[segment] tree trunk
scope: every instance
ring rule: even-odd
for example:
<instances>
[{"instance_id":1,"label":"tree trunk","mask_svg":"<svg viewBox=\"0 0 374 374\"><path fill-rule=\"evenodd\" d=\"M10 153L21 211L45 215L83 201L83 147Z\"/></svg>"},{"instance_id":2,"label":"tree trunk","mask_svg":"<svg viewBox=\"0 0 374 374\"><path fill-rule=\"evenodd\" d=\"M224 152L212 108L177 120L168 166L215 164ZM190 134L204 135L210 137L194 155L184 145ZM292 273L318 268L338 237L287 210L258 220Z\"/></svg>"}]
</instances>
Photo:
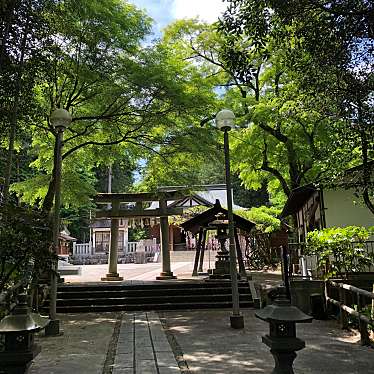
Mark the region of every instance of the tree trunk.
<instances>
[{"instance_id":1,"label":"tree trunk","mask_svg":"<svg viewBox=\"0 0 374 374\"><path fill-rule=\"evenodd\" d=\"M362 177L363 185L363 194L362 192L363 199L366 205L373 215L374 213L374 205L370 198L369 189L370 191L371 171L371 166L368 160L368 142L365 125L364 123L360 123L360 128L361 147L363 166L362 164L363 170L362 168L363 178ZM361 102L358 106L359 108L359 121L361 122L362 115L361 110Z\"/></svg>"}]
</instances>

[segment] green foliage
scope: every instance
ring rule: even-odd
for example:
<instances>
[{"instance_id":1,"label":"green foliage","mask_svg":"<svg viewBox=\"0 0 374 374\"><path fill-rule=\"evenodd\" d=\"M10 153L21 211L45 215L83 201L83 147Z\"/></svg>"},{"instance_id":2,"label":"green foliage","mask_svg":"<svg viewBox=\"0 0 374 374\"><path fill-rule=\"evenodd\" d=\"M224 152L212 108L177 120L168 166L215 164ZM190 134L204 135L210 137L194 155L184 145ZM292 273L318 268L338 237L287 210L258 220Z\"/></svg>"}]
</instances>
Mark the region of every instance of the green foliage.
<instances>
[{"instance_id":1,"label":"green foliage","mask_svg":"<svg viewBox=\"0 0 374 374\"><path fill-rule=\"evenodd\" d=\"M374 312L372 308L372 305L367 305L363 307L359 312L358 307L358 305L354 303L353 308L354 310L365 316L373 321ZM348 323L350 327L355 329L359 329L359 323L358 318L350 314L347 315L348 321ZM374 323L373 323L367 325L369 335L371 331L374 331Z\"/></svg>"},{"instance_id":2,"label":"green foliage","mask_svg":"<svg viewBox=\"0 0 374 374\"><path fill-rule=\"evenodd\" d=\"M316 255L318 260L318 268L324 273L324 277L328 278L336 276L343 277L347 277L347 273L363 271L367 265L371 265L374 259L374 254L366 252L364 244L374 232L374 227L367 228L354 226L348 226L346 227L334 227L321 230L316 230L308 233L307 238L307 249L306 254L311 255Z\"/></svg>"},{"instance_id":3,"label":"green foliage","mask_svg":"<svg viewBox=\"0 0 374 374\"><path fill-rule=\"evenodd\" d=\"M143 239L147 239L149 237L149 233L143 228L129 228L129 233L128 231L129 237L129 241L132 242L136 242Z\"/></svg>"},{"instance_id":4,"label":"green foliage","mask_svg":"<svg viewBox=\"0 0 374 374\"><path fill-rule=\"evenodd\" d=\"M228 102L234 102L236 112L241 114L244 123L255 124L253 131L243 131L234 165L242 180L248 188L259 188L259 180L271 184L272 194L289 194L290 189L315 180L322 176L331 181L342 176L347 168L362 164L362 173L356 182L356 189L362 196L367 207L374 214L372 177L373 171L370 161L374 156L372 101L373 83L373 66L372 51L374 43L370 16L373 12L373 1L347 0L328 3L321 0L298 0L285 2L270 0L229 0L229 8L217 25L218 31L222 35L221 64L231 76L231 85L236 92L230 94Z\"/></svg>"},{"instance_id":5,"label":"green foliage","mask_svg":"<svg viewBox=\"0 0 374 374\"><path fill-rule=\"evenodd\" d=\"M280 229L281 223L279 218L277 218L281 212L281 210L274 207L261 206L259 207L254 207L249 210L241 210L234 212L239 215L245 218L256 224L256 228L259 232L264 233L270 233L276 231Z\"/></svg>"},{"instance_id":6,"label":"green foliage","mask_svg":"<svg viewBox=\"0 0 374 374\"><path fill-rule=\"evenodd\" d=\"M28 208L8 205L0 207L0 292L12 284L16 283L21 280L28 284L36 280L43 271L50 269L52 259L55 258L51 250L52 242L52 234L49 221L47 217L39 212Z\"/></svg>"}]
</instances>

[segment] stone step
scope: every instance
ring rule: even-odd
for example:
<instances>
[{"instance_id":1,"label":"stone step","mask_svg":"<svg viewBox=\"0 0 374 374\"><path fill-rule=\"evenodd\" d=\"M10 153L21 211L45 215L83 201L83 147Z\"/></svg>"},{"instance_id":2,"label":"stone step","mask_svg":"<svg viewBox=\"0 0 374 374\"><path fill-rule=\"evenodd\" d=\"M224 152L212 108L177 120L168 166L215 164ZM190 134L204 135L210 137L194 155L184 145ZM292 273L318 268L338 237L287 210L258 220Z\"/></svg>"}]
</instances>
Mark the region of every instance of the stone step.
<instances>
[{"instance_id":1,"label":"stone step","mask_svg":"<svg viewBox=\"0 0 374 374\"><path fill-rule=\"evenodd\" d=\"M204 295L195 295L165 296L153 296L143 297L109 298L94 298L72 299L57 299L57 306L98 305L119 305L123 304L128 305L143 303L141 304L166 304L170 302L177 304L184 303L196 303L208 301L213 301L217 302L224 301L231 301L231 294L213 294L208 298ZM251 301L251 294L240 294L240 301Z\"/></svg>"},{"instance_id":2,"label":"stone step","mask_svg":"<svg viewBox=\"0 0 374 374\"><path fill-rule=\"evenodd\" d=\"M184 281L152 281L145 283L134 284L120 283L108 283L110 284L102 283L92 284L86 283L84 284L58 285L58 292L65 292L88 291L102 291L125 290L130 290L169 289L198 288L202 288L231 287L231 282L228 280L218 280L216 281L201 282L195 281L188 282ZM248 282L244 281L238 281L239 288L240 286L248 287Z\"/></svg>"},{"instance_id":3,"label":"stone step","mask_svg":"<svg viewBox=\"0 0 374 374\"><path fill-rule=\"evenodd\" d=\"M167 281L132 283L106 283L70 285L61 285L58 287L57 302L57 310L60 313L71 312L107 311L128 310L161 310L209 308L227 308L231 307L231 283L227 280L204 282L206 281ZM252 307L253 303L248 282L242 281L239 282L240 303L245 307Z\"/></svg>"},{"instance_id":4,"label":"stone step","mask_svg":"<svg viewBox=\"0 0 374 374\"><path fill-rule=\"evenodd\" d=\"M71 299L87 297L94 298L113 298L128 297L135 296L139 294L139 290L127 289L121 290L107 290L109 291L88 290L72 291L68 292L58 291L57 296L58 299ZM209 295L213 293L224 294L231 294L231 287L227 287L194 288L184 288L183 289L177 288L171 288L160 289L156 290L158 296L177 296L181 294L181 292L191 295ZM151 296L155 294L155 289L142 289L142 296ZM241 293L249 292L249 287L241 286L238 291Z\"/></svg>"},{"instance_id":5,"label":"stone step","mask_svg":"<svg viewBox=\"0 0 374 374\"><path fill-rule=\"evenodd\" d=\"M83 305L75 306L57 306L57 313L81 313L98 312L121 311L133 311L156 310L188 310L193 309L232 308L232 303L229 301L225 302L203 302L191 304L192 303L181 303L177 304L170 302L171 303L156 304L130 304L114 305L93 305L81 306ZM240 301L240 308L252 308L254 303L250 301Z\"/></svg>"}]
</instances>

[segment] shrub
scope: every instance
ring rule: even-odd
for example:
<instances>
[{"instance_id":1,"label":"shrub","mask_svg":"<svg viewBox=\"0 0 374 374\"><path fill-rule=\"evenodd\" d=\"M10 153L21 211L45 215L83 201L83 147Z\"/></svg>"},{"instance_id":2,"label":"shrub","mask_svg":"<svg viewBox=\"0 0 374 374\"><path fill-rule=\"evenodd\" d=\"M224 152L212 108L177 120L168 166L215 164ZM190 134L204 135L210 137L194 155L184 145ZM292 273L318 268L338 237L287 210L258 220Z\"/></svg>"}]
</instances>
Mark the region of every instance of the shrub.
<instances>
[{"instance_id":1,"label":"shrub","mask_svg":"<svg viewBox=\"0 0 374 374\"><path fill-rule=\"evenodd\" d=\"M368 252L365 248L365 243L374 232L374 227L368 228L354 226L342 227L334 227L308 233L307 238L307 245L306 254L317 256L318 260L317 264L319 269L324 273L324 277L328 278L336 276L347 278L348 273L363 271L369 265L371 265L374 259L374 254Z\"/></svg>"},{"instance_id":2,"label":"shrub","mask_svg":"<svg viewBox=\"0 0 374 374\"><path fill-rule=\"evenodd\" d=\"M50 269L52 260L56 256L51 252L52 240L52 233L48 217L35 210L29 208L10 205L0 206L0 293L9 286L21 280L29 284L33 281L35 282L43 271Z\"/></svg>"}]
</instances>

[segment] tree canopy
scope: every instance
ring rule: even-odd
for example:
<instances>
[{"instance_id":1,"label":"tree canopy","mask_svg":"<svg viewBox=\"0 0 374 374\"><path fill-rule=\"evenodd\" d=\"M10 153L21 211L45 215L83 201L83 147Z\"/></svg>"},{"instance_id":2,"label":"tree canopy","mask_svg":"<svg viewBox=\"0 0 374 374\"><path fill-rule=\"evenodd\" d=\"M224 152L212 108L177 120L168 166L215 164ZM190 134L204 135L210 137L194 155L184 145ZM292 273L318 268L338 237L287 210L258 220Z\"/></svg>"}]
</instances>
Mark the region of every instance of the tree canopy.
<instances>
[{"instance_id":1,"label":"tree canopy","mask_svg":"<svg viewBox=\"0 0 374 374\"><path fill-rule=\"evenodd\" d=\"M307 183L343 180L345 169L363 165L355 186L373 213L373 74L373 4L365 0L345 0L331 3L321 0L282 1L229 0L227 10L217 24L210 25L196 20L179 20L167 26L159 38L149 42L152 21L145 13L126 1L50 0L5 1L1 5L0 91L1 131L0 163L6 196L9 190L24 202L50 212L53 206L56 131L48 120L54 108L65 108L73 115L73 123L64 133L63 148L62 196L66 214L73 218L79 210L87 213L91 195L106 190L108 165L114 172L113 191L128 189L153 190L162 185L188 185L224 182L222 134L212 126L216 113L224 107L232 109L236 114L238 129L230 132L231 158L236 191L243 206L273 205L280 208L292 189ZM259 190L259 195L247 191Z\"/></svg>"},{"instance_id":2,"label":"tree canopy","mask_svg":"<svg viewBox=\"0 0 374 374\"><path fill-rule=\"evenodd\" d=\"M254 56L258 55L276 71L272 78L274 83L278 82L279 94L287 93L291 101L281 113L288 123L292 121L299 123L299 129L305 133L303 144L310 144L313 167L308 159L301 169L289 157L295 147L286 145L291 185L295 186L298 176L304 177L306 172L313 181L323 174L326 180L331 180L341 176L347 168L362 164L363 170L360 189L364 200L369 209L374 213L373 205L371 199L373 192L373 170L370 163L374 156L372 96L373 88L373 17L374 11L372 2L361 0L346 0L332 3L321 0L309 0L282 2L274 0L262 1L240 1L229 1L229 7L218 27L226 41L223 55L226 63L244 83L249 80L248 85L258 98L262 92L252 87L258 75L253 68ZM279 131L288 138L281 125L269 129L258 123L261 129L273 134L273 141ZM280 112L278 106L267 112L272 115L271 120ZM293 126L292 133L299 130ZM259 74L265 70L261 67ZM274 94L278 90L274 86ZM313 145L311 141L318 141Z\"/></svg>"}]
</instances>

